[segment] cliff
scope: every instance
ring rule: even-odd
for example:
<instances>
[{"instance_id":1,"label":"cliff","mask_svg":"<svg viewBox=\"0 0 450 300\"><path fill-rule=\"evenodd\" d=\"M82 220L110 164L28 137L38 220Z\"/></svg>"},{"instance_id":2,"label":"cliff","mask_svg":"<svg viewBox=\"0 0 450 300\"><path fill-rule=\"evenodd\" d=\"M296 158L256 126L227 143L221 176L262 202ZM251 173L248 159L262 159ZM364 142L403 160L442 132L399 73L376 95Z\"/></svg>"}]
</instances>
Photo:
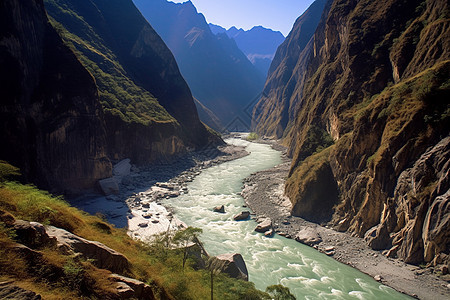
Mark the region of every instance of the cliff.
<instances>
[{"instance_id":1,"label":"cliff","mask_svg":"<svg viewBox=\"0 0 450 300\"><path fill-rule=\"evenodd\" d=\"M317 222L328 223L341 231L347 231L364 238L374 249L385 250L389 256L397 256L409 263L431 262L435 264L449 264L448 208L450 184L448 178L450 111L449 103L450 43L448 2L439 0L421 1L408 1L394 0L381 2L337 0L327 2L325 12L311 40L310 54L299 67L306 71L290 85L284 81L269 87L268 94L291 87L294 91L261 104L261 111L267 111L273 102L278 111L266 113L271 119L263 118L258 132L282 137L294 159L286 186L286 193L294 204L292 213ZM284 103L298 103L286 111L294 117L291 123L283 121Z\"/></svg>"},{"instance_id":2,"label":"cliff","mask_svg":"<svg viewBox=\"0 0 450 300\"><path fill-rule=\"evenodd\" d=\"M58 190L70 191L92 187L97 180L111 175L111 164L107 156L107 149L105 123L94 78L81 64L71 50L65 45L48 21L42 1L27 1L5 0L0 5L0 87L2 91L0 114L0 134L2 138L2 145L0 149L0 157L20 167L26 181L32 181L41 186L51 187Z\"/></svg>"},{"instance_id":3,"label":"cliff","mask_svg":"<svg viewBox=\"0 0 450 300\"><path fill-rule=\"evenodd\" d=\"M316 0L296 21L291 32L277 50L275 56L269 69L266 83L260 100L256 105L253 112L253 122L252 127L258 132L264 135L276 138L281 138L286 128L292 123L295 118L296 107L301 97L299 93L302 89L304 82L305 70L312 47L312 42L310 42L318 24L325 6L326 0Z\"/></svg>"},{"instance_id":4,"label":"cliff","mask_svg":"<svg viewBox=\"0 0 450 300\"><path fill-rule=\"evenodd\" d=\"M105 113L109 157L116 159L128 157L137 163L145 163L167 159L185 152L187 147L193 149L220 142L206 130L199 120L194 101L189 88L180 73L173 55L161 39L140 13L131 1L114 1L92 0L83 2L68 0L46 0L45 5L53 24L63 39L72 49L83 64L95 77L99 90L101 102Z\"/></svg>"},{"instance_id":5,"label":"cliff","mask_svg":"<svg viewBox=\"0 0 450 300\"><path fill-rule=\"evenodd\" d=\"M233 130L237 123L245 123L239 130L248 130L250 125L251 111L248 107L261 91L264 83L264 78L241 51L233 40L225 34L213 35L203 15L198 13L192 2L174 3L163 0L133 0L137 7L166 43L173 53L183 75L192 91L194 97L215 114L227 129Z\"/></svg>"}]
</instances>

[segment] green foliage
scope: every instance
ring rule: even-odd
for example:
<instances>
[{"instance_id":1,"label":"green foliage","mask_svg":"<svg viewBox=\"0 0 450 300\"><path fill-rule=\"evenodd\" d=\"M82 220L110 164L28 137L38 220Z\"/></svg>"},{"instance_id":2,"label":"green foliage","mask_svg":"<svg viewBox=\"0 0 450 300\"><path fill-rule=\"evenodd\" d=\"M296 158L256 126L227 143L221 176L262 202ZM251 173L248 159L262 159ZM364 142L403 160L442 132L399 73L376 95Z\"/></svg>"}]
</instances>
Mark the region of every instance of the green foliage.
<instances>
[{"instance_id":1,"label":"green foliage","mask_svg":"<svg viewBox=\"0 0 450 300\"><path fill-rule=\"evenodd\" d=\"M249 134L246 139L249 141L253 141L258 139L259 137L257 133L253 132L249 133Z\"/></svg>"},{"instance_id":2,"label":"green foliage","mask_svg":"<svg viewBox=\"0 0 450 300\"><path fill-rule=\"evenodd\" d=\"M278 284L280 285L273 285L269 286L266 288L266 292L271 296L273 300L296 300L295 296L291 294L289 288L282 286L284 285Z\"/></svg>"},{"instance_id":3,"label":"green foliage","mask_svg":"<svg viewBox=\"0 0 450 300\"><path fill-rule=\"evenodd\" d=\"M306 137L301 149L300 158L302 160L309 156L322 151L332 145L334 142L332 138L327 131L315 125L311 125L307 133Z\"/></svg>"},{"instance_id":4,"label":"green foliage","mask_svg":"<svg viewBox=\"0 0 450 300\"><path fill-rule=\"evenodd\" d=\"M13 166L5 161L0 160L0 182L4 182L4 181L13 179L20 176L21 175L20 172L19 168Z\"/></svg>"}]
</instances>

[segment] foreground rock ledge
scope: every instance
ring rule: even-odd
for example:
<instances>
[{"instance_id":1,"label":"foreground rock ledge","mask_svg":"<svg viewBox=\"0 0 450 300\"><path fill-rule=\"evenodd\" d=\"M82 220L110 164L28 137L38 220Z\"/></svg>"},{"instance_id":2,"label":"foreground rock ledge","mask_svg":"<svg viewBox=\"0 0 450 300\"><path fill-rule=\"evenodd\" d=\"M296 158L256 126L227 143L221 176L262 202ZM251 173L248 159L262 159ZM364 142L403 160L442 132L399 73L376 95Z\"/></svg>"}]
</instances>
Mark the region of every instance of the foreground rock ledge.
<instances>
[{"instance_id":1,"label":"foreground rock ledge","mask_svg":"<svg viewBox=\"0 0 450 300\"><path fill-rule=\"evenodd\" d=\"M225 273L231 276L231 277L243 280L248 281L248 271L244 260L241 254L236 253L232 254L223 254L216 257L211 258L209 265L210 269Z\"/></svg>"}]
</instances>

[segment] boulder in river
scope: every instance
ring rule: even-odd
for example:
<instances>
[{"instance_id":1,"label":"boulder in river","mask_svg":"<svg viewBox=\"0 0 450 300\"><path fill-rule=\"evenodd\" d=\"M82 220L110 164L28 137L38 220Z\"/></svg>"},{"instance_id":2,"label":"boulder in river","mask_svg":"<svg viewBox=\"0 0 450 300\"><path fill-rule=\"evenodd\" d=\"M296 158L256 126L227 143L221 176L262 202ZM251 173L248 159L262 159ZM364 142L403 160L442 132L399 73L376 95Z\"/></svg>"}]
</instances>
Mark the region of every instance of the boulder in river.
<instances>
[{"instance_id":1,"label":"boulder in river","mask_svg":"<svg viewBox=\"0 0 450 300\"><path fill-rule=\"evenodd\" d=\"M248 211L244 211L240 213L235 215L233 218L235 221L245 220L249 218L250 216L250 212Z\"/></svg>"},{"instance_id":2,"label":"boulder in river","mask_svg":"<svg viewBox=\"0 0 450 300\"><path fill-rule=\"evenodd\" d=\"M211 258L209 265L210 269L225 273L229 275L233 278L235 278L243 280L248 281L248 273L245 262L241 255L242 254L235 253L233 254L223 254L216 257Z\"/></svg>"},{"instance_id":3,"label":"boulder in river","mask_svg":"<svg viewBox=\"0 0 450 300\"><path fill-rule=\"evenodd\" d=\"M221 206L217 206L213 208L213 211L219 213L225 213L225 210L224 205L219 205Z\"/></svg>"},{"instance_id":4,"label":"boulder in river","mask_svg":"<svg viewBox=\"0 0 450 300\"><path fill-rule=\"evenodd\" d=\"M272 221L268 218L264 219L263 220L263 221L259 223L255 229L256 233L257 232L263 233L272 229Z\"/></svg>"},{"instance_id":5,"label":"boulder in river","mask_svg":"<svg viewBox=\"0 0 450 300\"><path fill-rule=\"evenodd\" d=\"M129 175L131 171L131 168L130 159L125 159L114 165L113 170L113 175L123 177Z\"/></svg>"}]
</instances>

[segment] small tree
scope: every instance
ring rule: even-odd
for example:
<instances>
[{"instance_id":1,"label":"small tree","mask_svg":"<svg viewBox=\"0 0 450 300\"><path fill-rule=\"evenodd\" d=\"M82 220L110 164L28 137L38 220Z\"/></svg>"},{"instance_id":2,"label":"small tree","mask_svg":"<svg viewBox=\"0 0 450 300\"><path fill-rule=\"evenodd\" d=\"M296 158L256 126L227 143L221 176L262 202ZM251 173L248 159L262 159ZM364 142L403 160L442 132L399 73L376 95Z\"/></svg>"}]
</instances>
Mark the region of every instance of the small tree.
<instances>
[{"instance_id":1,"label":"small tree","mask_svg":"<svg viewBox=\"0 0 450 300\"><path fill-rule=\"evenodd\" d=\"M197 235L202 232L202 229L191 227L186 228L188 229L178 231L173 238L172 242L183 247L183 270L188 257L188 247L190 243L195 243L197 239Z\"/></svg>"},{"instance_id":2,"label":"small tree","mask_svg":"<svg viewBox=\"0 0 450 300\"><path fill-rule=\"evenodd\" d=\"M280 285L273 285L269 286L266 288L266 292L271 296L273 300L296 300L295 296L291 294L289 288L282 286L284 285L278 284Z\"/></svg>"}]
</instances>

